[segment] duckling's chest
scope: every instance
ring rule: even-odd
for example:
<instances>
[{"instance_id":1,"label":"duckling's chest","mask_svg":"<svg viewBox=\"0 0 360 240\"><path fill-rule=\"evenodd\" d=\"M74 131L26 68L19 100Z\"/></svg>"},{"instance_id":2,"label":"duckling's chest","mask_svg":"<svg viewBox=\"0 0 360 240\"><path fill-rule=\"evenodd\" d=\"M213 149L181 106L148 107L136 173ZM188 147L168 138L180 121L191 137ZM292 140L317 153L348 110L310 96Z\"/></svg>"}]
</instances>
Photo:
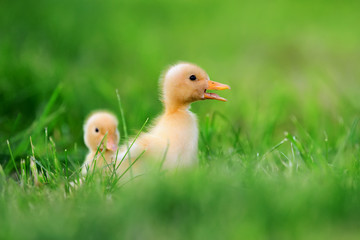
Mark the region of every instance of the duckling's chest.
<instances>
[{"instance_id":1,"label":"duckling's chest","mask_svg":"<svg viewBox=\"0 0 360 240\"><path fill-rule=\"evenodd\" d=\"M190 112L186 112L188 113L176 114L165 117L160 125L163 128L159 129L162 135L168 139L174 142L179 142L186 141L197 140L198 132L197 119L195 115Z\"/></svg>"},{"instance_id":2,"label":"duckling's chest","mask_svg":"<svg viewBox=\"0 0 360 240\"><path fill-rule=\"evenodd\" d=\"M198 129L196 116L190 112L182 112L174 114L162 116L157 123L155 127L150 133L154 137L154 142L149 142L149 150L157 153L161 153L162 157L166 151L166 159L163 166L167 168L175 167L180 165L185 166L192 165L197 162L198 136Z\"/></svg>"},{"instance_id":3,"label":"duckling's chest","mask_svg":"<svg viewBox=\"0 0 360 240\"><path fill-rule=\"evenodd\" d=\"M165 168L180 166L185 166L192 165L197 162L198 137L198 133L197 118L193 113L189 112L185 114L174 115L168 118L161 124L162 128L161 128L158 136L160 136L165 144L166 143L167 154L166 159L164 163Z\"/></svg>"}]
</instances>

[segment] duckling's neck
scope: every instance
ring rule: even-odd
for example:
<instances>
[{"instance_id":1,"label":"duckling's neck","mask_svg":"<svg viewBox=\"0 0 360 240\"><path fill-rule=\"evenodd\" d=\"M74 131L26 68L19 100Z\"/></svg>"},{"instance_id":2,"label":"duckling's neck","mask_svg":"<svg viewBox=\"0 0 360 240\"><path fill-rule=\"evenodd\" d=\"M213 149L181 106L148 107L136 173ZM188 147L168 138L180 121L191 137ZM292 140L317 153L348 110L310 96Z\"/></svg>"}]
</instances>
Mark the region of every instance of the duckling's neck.
<instances>
[{"instance_id":1,"label":"duckling's neck","mask_svg":"<svg viewBox=\"0 0 360 240\"><path fill-rule=\"evenodd\" d=\"M190 105L190 103L181 103L171 102L167 102L165 105L165 114L170 114L175 113L181 111L185 111L189 109Z\"/></svg>"}]
</instances>

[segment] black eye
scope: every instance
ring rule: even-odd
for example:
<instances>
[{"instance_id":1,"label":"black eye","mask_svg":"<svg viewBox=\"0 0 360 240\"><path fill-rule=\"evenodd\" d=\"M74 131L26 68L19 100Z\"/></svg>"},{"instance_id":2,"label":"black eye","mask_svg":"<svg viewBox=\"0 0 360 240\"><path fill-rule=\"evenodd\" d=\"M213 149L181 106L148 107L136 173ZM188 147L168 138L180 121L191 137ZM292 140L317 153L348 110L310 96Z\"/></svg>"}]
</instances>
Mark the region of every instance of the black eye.
<instances>
[{"instance_id":1,"label":"black eye","mask_svg":"<svg viewBox=\"0 0 360 240\"><path fill-rule=\"evenodd\" d=\"M188 78L193 81L196 80L196 76L194 75L192 75Z\"/></svg>"},{"instance_id":2,"label":"black eye","mask_svg":"<svg viewBox=\"0 0 360 240\"><path fill-rule=\"evenodd\" d=\"M99 129L97 128L95 128L95 132L99 132Z\"/></svg>"}]
</instances>

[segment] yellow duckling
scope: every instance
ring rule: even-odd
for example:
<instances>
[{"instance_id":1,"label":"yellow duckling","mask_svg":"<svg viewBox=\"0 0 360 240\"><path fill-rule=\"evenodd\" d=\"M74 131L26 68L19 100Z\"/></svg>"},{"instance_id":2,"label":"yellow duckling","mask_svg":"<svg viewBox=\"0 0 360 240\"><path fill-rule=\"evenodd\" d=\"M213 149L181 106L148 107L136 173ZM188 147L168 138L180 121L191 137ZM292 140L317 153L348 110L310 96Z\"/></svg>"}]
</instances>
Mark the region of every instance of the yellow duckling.
<instances>
[{"instance_id":1,"label":"yellow duckling","mask_svg":"<svg viewBox=\"0 0 360 240\"><path fill-rule=\"evenodd\" d=\"M92 170L94 167L95 164L97 169L104 167L114 161L119 141L119 132L117 128L118 122L117 118L112 114L108 112L104 111L99 111L90 115L86 121L84 125L84 141L89 150L89 152L82 167L82 174L86 174L88 169Z\"/></svg>"},{"instance_id":2,"label":"yellow duckling","mask_svg":"<svg viewBox=\"0 0 360 240\"><path fill-rule=\"evenodd\" d=\"M140 161L144 162L143 157L157 160L162 163L162 167L169 169L173 168L193 165L197 163L198 137L199 133L196 115L189 110L190 103L200 100L213 99L223 101L227 100L214 93L208 93L207 90L223 90L231 88L227 85L211 81L207 73L199 67L190 63L180 63L170 67L161 78L162 96L162 101L164 104L164 111L162 115L158 117L153 127L146 133L141 134L131 149L130 154L132 161L144 151L144 155ZM127 149L124 145L119 153L118 159L122 159L125 155ZM126 166L120 167L124 169L128 166L127 161L122 161Z\"/></svg>"}]
</instances>

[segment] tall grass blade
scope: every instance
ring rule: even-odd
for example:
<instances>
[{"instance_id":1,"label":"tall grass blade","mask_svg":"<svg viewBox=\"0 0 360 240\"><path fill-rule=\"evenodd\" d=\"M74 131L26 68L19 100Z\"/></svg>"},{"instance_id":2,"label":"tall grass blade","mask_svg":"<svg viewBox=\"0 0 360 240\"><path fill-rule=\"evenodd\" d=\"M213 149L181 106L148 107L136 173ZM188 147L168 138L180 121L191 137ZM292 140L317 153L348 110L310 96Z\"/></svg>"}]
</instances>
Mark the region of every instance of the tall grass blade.
<instances>
[{"instance_id":1,"label":"tall grass blade","mask_svg":"<svg viewBox=\"0 0 360 240\"><path fill-rule=\"evenodd\" d=\"M12 163L13 163L13 166L15 169L18 177L20 177L20 174L17 167L13 154L11 149L9 140L7 140L7 144L9 151Z\"/></svg>"},{"instance_id":2,"label":"tall grass blade","mask_svg":"<svg viewBox=\"0 0 360 240\"><path fill-rule=\"evenodd\" d=\"M117 171L123 161L126 157L130 151L130 150L139 136L142 132L146 125L149 119L150 118L147 118L141 128L137 134L129 147L125 153L125 154L122 158L119 164L117 165L116 169ZM117 160L116 158L115 162L115 164Z\"/></svg>"},{"instance_id":3,"label":"tall grass blade","mask_svg":"<svg viewBox=\"0 0 360 240\"><path fill-rule=\"evenodd\" d=\"M128 136L127 127L124 114L123 108L121 102L120 94L119 93L117 88L116 91L116 92L118 103L119 108L120 112L121 118L124 134L124 136L127 148L129 148L129 141ZM128 159L130 165L131 163L131 156L130 151L128 154ZM130 176L133 177L132 169L130 169Z\"/></svg>"}]
</instances>

